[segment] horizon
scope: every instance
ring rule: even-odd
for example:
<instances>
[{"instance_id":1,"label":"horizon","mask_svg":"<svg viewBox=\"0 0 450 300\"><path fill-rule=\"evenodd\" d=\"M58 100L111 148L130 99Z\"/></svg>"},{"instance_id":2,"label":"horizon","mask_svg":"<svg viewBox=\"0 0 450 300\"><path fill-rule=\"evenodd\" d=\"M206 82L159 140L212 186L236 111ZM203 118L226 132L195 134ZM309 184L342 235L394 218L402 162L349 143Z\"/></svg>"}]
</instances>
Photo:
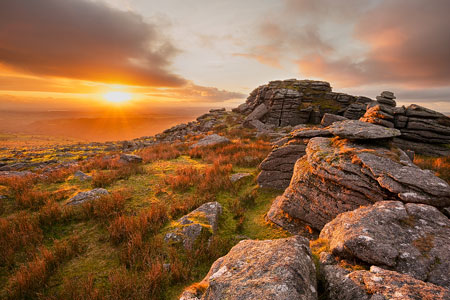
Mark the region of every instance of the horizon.
<instances>
[{"instance_id":1,"label":"horizon","mask_svg":"<svg viewBox=\"0 0 450 300\"><path fill-rule=\"evenodd\" d=\"M252 90L270 81L293 78L329 81L335 92L374 98L383 90L394 91L399 105L417 104L442 112L450 112L450 37L446 34L450 26L446 13L450 8L450 2L442 0L434 1L432 6L425 0L317 1L302 0L227 2L217 1L197 1L193 3L177 0L163 2L134 0L44 0L37 3L19 0L0 3L0 110L26 113L47 112L93 113L92 118L101 118L111 110L122 111L124 115L153 113L193 118L211 108L225 107L229 109L243 103Z\"/></svg>"}]
</instances>

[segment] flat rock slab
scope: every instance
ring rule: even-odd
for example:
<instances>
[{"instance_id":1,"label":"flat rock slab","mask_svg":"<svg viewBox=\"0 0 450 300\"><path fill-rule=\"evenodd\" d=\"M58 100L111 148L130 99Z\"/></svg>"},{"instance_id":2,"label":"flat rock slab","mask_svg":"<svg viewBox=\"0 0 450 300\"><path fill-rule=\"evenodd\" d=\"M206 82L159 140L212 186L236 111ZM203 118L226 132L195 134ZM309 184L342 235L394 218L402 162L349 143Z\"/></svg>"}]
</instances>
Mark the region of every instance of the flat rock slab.
<instances>
[{"instance_id":1,"label":"flat rock slab","mask_svg":"<svg viewBox=\"0 0 450 300\"><path fill-rule=\"evenodd\" d=\"M209 202L202 205L193 211L177 220L170 232L165 235L165 241L169 243L182 243L186 249L192 249L198 238L203 234L208 235L214 234L217 230L219 218L222 212L222 206L217 202Z\"/></svg>"},{"instance_id":2,"label":"flat rock slab","mask_svg":"<svg viewBox=\"0 0 450 300\"><path fill-rule=\"evenodd\" d=\"M84 203L84 202L94 200L99 198L102 196L107 195L110 193L105 189L101 188L97 188L89 191L80 192L73 197L69 199L66 205L76 205Z\"/></svg>"},{"instance_id":3,"label":"flat rock slab","mask_svg":"<svg viewBox=\"0 0 450 300\"><path fill-rule=\"evenodd\" d=\"M319 238L328 240L330 249L335 256L354 259L374 265L386 266L398 272L410 275L417 279L445 287L450 288L450 235L450 220L434 207L427 205L410 203L404 204L398 201L380 201L371 206L363 207L350 212L342 213L323 227Z\"/></svg>"},{"instance_id":4,"label":"flat rock slab","mask_svg":"<svg viewBox=\"0 0 450 300\"><path fill-rule=\"evenodd\" d=\"M212 134L205 137L200 140L195 144L190 147L193 148L194 148L206 146L212 146L220 144L225 144L230 142L230 140L228 138L221 136L217 134Z\"/></svg>"},{"instance_id":5,"label":"flat rock slab","mask_svg":"<svg viewBox=\"0 0 450 300\"><path fill-rule=\"evenodd\" d=\"M315 266L312 259L308 240L298 235L290 238L273 240L245 240L240 242L230 250L228 254L216 261L203 281L207 287L205 291L196 295L188 291L183 293L181 299L196 299L209 300L230 299L251 300L255 299L268 300L288 300L295 299L310 300L317 299L317 290Z\"/></svg>"},{"instance_id":6,"label":"flat rock slab","mask_svg":"<svg viewBox=\"0 0 450 300\"><path fill-rule=\"evenodd\" d=\"M383 139L396 137L401 135L401 132L399 130L392 128L388 128L381 126L357 120L349 120L347 121L335 122L327 128L332 134L339 137L348 139L353 140L360 140Z\"/></svg>"}]
</instances>

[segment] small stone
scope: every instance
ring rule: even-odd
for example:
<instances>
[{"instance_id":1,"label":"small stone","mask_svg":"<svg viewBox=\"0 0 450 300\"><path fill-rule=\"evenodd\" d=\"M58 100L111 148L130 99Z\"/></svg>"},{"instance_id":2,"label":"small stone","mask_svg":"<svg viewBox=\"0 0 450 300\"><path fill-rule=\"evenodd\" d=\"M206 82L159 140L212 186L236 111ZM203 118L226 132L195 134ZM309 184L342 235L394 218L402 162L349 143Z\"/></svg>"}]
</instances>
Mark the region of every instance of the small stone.
<instances>
[{"instance_id":1,"label":"small stone","mask_svg":"<svg viewBox=\"0 0 450 300\"><path fill-rule=\"evenodd\" d=\"M242 179L252 176L251 175L250 173L235 173L230 176L230 181L233 183L241 180Z\"/></svg>"},{"instance_id":2,"label":"small stone","mask_svg":"<svg viewBox=\"0 0 450 300\"><path fill-rule=\"evenodd\" d=\"M88 175L83 172L79 170L78 170L74 173L74 177L80 180L81 181L88 181L92 180L92 176Z\"/></svg>"}]
</instances>

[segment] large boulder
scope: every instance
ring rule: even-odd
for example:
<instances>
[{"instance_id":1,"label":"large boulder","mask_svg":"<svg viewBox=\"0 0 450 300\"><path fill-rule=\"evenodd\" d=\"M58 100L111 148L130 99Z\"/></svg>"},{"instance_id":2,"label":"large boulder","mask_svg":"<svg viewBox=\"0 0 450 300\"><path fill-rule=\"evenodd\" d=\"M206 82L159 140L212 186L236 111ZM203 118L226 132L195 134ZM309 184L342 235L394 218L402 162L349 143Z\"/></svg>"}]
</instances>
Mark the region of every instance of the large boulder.
<instances>
[{"instance_id":1,"label":"large boulder","mask_svg":"<svg viewBox=\"0 0 450 300\"><path fill-rule=\"evenodd\" d=\"M405 202L422 203L442 208L450 206L450 187L447 182L437 177L430 170L423 170L413 164L408 156L401 150L385 142L373 142L376 140L360 141L350 141L345 139L316 137L309 140L306 150L306 155L296 161L294 173L289 186L281 197L277 197L267 215L269 220L295 233L305 224L319 230L328 222L335 218L338 214L380 201L391 199Z\"/></svg>"},{"instance_id":2,"label":"large boulder","mask_svg":"<svg viewBox=\"0 0 450 300\"><path fill-rule=\"evenodd\" d=\"M172 244L182 244L185 249L192 249L195 244L203 235L208 237L217 231L219 218L222 212L222 206L217 202L207 202L188 214L182 217L173 224L171 229L165 236L165 241Z\"/></svg>"},{"instance_id":3,"label":"large boulder","mask_svg":"<svg viewBox=\"0 0 450 300\"><path fill-rule=\"evenodd\" d=\"M77 193L76 195L69 199L66 205L76 205L81 204L85 202L94 200L106 195L110 194L109 193L106 189L100 188L96 188L91 190Z\"/></svg>"},{"instance_id":4,"label":"large boulder","mask_svg":"<svg viewBox=\"0 0 450 300\"><path fill-rule=\"evenodd\" d=\"M204 300L237 299L285 300L298 299L309 300L317 299L316 270L312 259L308 240L300 236L295 236L290 238L260 241L254 240L243 240L233 247L227 255L217 260L212 266L202 283L207 288L203 291L186 290L180 299L200 299Z\"/></svg>"},{"instance_id":5,"label":"large boulder","mask_svg":"<svg viewBox=\"0 0 450 300\"><path fill-rule=\"evenodd\" d=\"M325 225L320 234L320 238L327 241L331 252L336 256L344 258L350 258L350 261L360 261L370 265L376 265L386 267L401 273L407 274L417 279L445 287L450 288L450 244L450 220L436 208L428 205L411 203L404 204L398 201L380 201L371 206L359 208L353 211L340 214L333 220Z\"/></svg>"}]
</instances>

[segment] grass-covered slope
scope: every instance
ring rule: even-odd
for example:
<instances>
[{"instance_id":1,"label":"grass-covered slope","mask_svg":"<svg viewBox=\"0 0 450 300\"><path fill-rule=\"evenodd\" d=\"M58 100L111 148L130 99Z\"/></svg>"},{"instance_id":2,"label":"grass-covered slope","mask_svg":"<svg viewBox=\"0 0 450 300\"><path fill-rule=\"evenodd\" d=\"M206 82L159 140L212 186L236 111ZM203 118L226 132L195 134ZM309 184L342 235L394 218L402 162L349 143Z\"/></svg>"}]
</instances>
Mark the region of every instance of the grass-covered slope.
<instances>
[{"instance_id":1,"label":"grass-covered slope","mask_svg":"<svg viewBox=\"0 0 450 300\"><path fill-rule=\"evenodd\" d=\"M100 154L94 159L83 161L76 167L58 169L43 176L10 177L1 179L0 188L6 198L0 199L0 298L11 299L176 299L183 288L201 279L208 271L212 262L224 254L242 238L265 239L285 237L287 233L265 223L264 216L278 192L258 189L255 180L258 171L257 167L270 151L270 143L263 139L249 138L243 131L242 136L234 129L229 136L232 140L231 144L193 149L189 148L193 141L156 145L139 150L135 153L143 158L143 164L119 164L117 153ZM178 218L209 201L219 201L224 211L220 218L218 233L209 241L200 239L191 252L164 242L164 235ZM80 191L90 190L97 187L106 188L111 194L75 207L65 205L68 199ZM93 177L92 181L81 181L72 176L76 168ZM253 175L234 183L230 181L230 174L246 172Z\"/></svg>"}]
</instances>

